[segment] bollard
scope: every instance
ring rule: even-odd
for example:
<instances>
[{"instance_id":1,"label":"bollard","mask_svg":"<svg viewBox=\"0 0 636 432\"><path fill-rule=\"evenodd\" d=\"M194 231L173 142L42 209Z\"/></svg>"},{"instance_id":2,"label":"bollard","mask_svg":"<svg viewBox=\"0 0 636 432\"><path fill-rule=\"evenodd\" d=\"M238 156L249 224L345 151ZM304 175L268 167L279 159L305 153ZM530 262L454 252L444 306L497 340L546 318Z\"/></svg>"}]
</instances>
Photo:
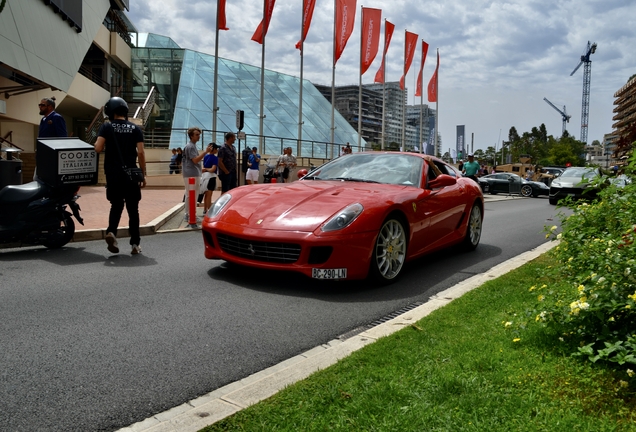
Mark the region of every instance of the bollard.
<instances>
[{"instance_id":1,"label":"bollard","mask_svg":"<svg viewBox=\"0 0 636 432\"><path fill-rule=\"evenodd\" d=\"M197 198L195 195L195 177L189 177L188 183L189 205L189 219L188 223L191 225L196 225L196 203Z\"/></svg>"}]
</instances>

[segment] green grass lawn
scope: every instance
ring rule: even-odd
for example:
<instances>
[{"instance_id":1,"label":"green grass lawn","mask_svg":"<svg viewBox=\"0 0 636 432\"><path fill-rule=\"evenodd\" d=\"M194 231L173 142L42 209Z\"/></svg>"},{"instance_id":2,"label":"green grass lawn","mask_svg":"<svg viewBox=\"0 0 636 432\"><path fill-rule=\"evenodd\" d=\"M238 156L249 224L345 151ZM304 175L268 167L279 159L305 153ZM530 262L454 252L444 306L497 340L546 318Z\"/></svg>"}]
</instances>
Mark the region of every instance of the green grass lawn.
<instances>
[{"instance_id":1,"label":"green grass lawn","mask_svg":"<svg viewBox=\"0 0 636 432\"><path fill-rule=\"evenodd\" d=\"M534 325L522 329L527 312L536 302L536 292L530 292L529 287L538 283L558 283L540 279L541 270L546 264L545 258L540 258L463 296L411 326L362 349L333 366L289 387L270 398L204 429L207 431L496 431L636 431L636 400L633 388L626 387L610 369L571 357L557 337Z\"/></svg>"}]
</instances>

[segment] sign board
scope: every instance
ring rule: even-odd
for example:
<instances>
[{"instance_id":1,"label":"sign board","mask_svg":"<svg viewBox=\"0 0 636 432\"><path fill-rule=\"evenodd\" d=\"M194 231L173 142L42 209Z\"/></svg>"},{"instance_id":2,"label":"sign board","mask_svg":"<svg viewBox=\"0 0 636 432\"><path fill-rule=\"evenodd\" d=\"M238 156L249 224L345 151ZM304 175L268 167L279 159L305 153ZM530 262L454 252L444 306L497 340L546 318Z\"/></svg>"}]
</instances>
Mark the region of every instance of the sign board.
<instances>
[{"instance_id":1,"label":"sign board","mask_svg":"<svg viewBox=\"0 0 636 432\"><path fill-rule=\"evenodd\" d=\"M36 164L38 178L53 186L70 184L87 185L97 183L98 169L98 155L93 146L75 137L69 138L39 138L37 142Z\"/></svg>"},{"instance_id":2,"label":"sign board","mask_svg":"<svg viewBox=\"0 0 636 432\"><path fill-rule=\"evenodd\" d=\"M239 133L238 131L237 138L240 140L245 140L246 138L246 133L241 131Z\"/></svg>"},{"instance_id":3,"label":"sign board","mask_svg":"<svg viewBox=\"0 0 636 432\"><path fill-rule=\"evenodd\" d=\"M244 125L244 111L242 110L237 110L236 113L236 126L238 131L240 131L243 129Z\"/></svg>"}]
</instances>

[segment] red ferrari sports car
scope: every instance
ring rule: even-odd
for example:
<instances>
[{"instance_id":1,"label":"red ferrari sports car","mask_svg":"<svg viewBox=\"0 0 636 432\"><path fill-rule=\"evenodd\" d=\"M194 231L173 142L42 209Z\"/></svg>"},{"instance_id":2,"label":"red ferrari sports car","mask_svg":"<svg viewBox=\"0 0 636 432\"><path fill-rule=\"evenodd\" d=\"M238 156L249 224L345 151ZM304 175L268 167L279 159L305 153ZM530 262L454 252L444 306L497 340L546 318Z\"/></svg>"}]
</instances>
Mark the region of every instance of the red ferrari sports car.
<instances>
[{"instance_id":1,"label":"red ferrari sports car","mask_svg":"<svg viewBox=\"0 0 636 432\"><path fill-rule=\"evenodd\" d=\"M342 156L315 169L296 182L249 185L234 189L217 199L204 219L202 227L206 257L258 268L300 272L312 278L340 280L372 278L381 285L396 281L405 262L439 249L458 244L467 250L475 250L480 240L483 217L483 196L479 185L471 179L462 177L456 169L435 157L413 153L381 152L362 152Z\"/></svg>"}]
</instances>

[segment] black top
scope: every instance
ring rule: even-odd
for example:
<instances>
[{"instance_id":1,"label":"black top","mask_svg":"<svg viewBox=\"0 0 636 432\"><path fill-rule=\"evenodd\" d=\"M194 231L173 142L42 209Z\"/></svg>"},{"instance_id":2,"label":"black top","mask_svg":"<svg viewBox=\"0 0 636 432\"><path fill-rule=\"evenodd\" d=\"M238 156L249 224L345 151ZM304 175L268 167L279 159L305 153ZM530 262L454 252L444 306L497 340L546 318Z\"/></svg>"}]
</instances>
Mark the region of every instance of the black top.
<instances>
[{"instance_id":1,"label":"black top","mask_svg":"<svg viewBox=\"0 0 636 432\"><path fill-rule=\"evenodd\" d=\"M107 176L122 172L122 165L126 165L126 167L136 167L137 153L137 142L143 142L143 133L137 125L125 120L113 120L112 122L103 124L100 129L97 135L106 139L105 150L104 168ZM120 153L114 146L119 145Z\"/></svg>"}]
</instances>

